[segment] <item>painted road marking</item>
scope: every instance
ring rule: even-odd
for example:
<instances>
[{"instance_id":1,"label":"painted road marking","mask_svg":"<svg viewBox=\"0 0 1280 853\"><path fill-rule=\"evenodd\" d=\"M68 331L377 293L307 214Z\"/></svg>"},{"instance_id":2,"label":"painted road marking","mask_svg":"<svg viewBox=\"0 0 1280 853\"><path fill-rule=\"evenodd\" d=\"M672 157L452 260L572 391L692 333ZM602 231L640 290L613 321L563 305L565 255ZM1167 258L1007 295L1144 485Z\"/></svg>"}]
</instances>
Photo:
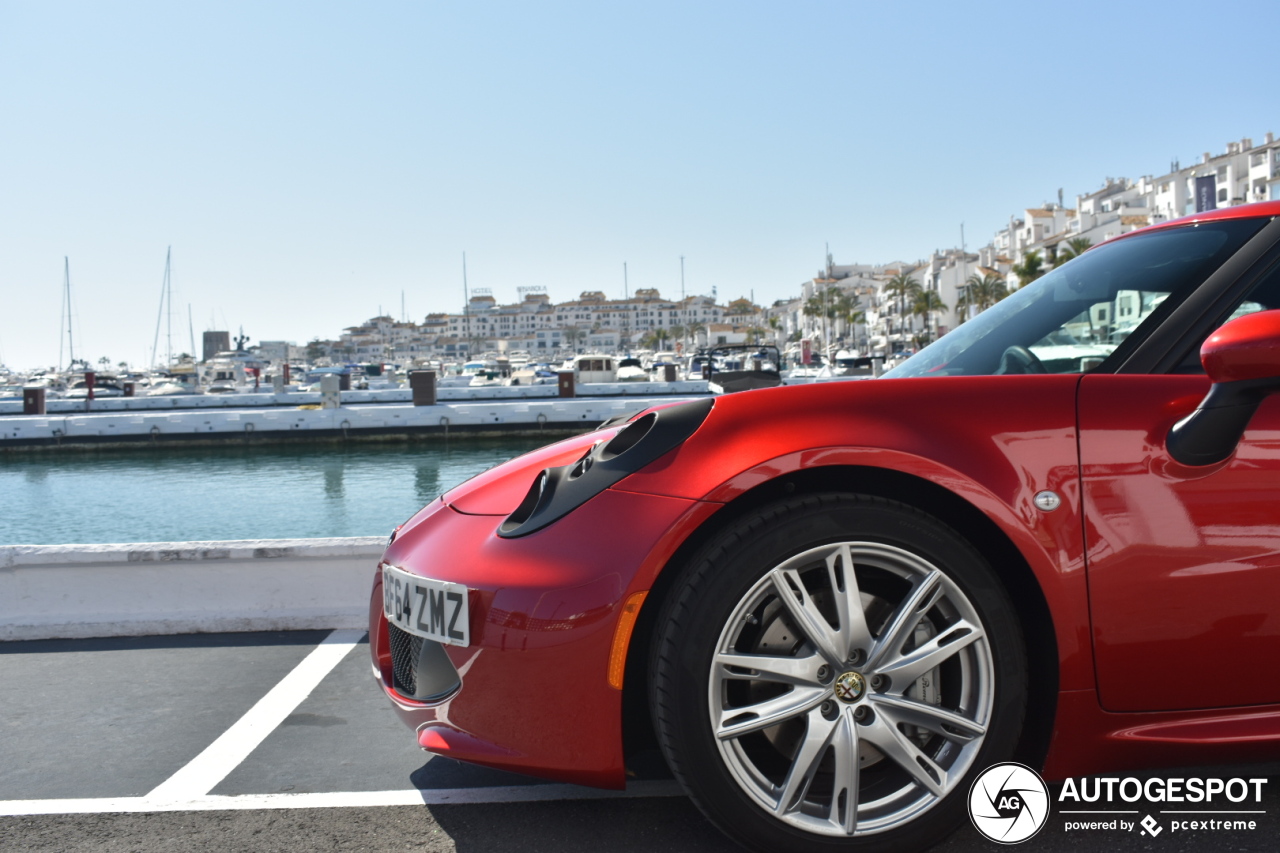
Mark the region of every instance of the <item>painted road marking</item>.
<instances>
[{"instance_id":1,"label":"painted road marking","mask_svg":"<svg viewBox=\"0 0 1280 853\"><path fill-rule=\"evenodd\" d=\"M285 793L254 795L209 795L210 791L241 764L311 693L365 635L362 629L335 629L241 718L193 759L149 793L140 797L72 798L0 801L0 816L238 810L252 810L508 803L548 801L683 796L678 783L668 780L630 782L625 791L604 790L568 784L548 784L438 789L416 789L364 792Z\"/></svg>"},{"instance_id":2,"label":"painted road marking","mask_svg":"<svg viewBox=\"0 0 1280 853\"><path fill-rule=\"evenodd\" d=\"M625 791L605 790L566 784L541 784L469 788L323 793L294 793L224 796L198 796L183 800L175 799L161 800L149 795L142 797L27 800L0 801L0 816L22 816L64 814L143 813L183 811L256 810L320 808L512 803L550 801L684 796L677 782L669 780L630 782Z\"/></svg>"},{"instance_id":3,"label":"painted road marking","mask_svg":"<svg viewBox=\"0 0 1280 853\"><path fill-rule=\"evenodd\" d=\"M149 803L192 802L205 796L239 765L297 708L365 635L362 629L340 629L332 632L283 679L264 696L241 718L197 756L143 798L124 798L128 800L141 799Z\"/></svg>"}]
</instances>

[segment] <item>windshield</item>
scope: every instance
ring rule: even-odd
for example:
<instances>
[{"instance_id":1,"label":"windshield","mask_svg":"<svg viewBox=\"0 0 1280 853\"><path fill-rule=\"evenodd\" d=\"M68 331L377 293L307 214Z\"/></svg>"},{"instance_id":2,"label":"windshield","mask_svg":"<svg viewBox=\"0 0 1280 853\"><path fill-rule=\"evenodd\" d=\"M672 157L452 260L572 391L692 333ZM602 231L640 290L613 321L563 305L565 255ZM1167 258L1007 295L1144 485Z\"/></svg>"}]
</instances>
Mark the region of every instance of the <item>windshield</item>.
<instances>
[{"instance_id":1,"label":"windshield","mask_svg":"<svg viewBox=\"0 0 1280 853\"><path fill-rule=\"evenodd\" d=\"M1123 341L1142 327L1144 335L1265 224L1265 220L1245 219L1206 223L1144 234L1099 246L1058 267L952 331L884 375L889 377L1047 373L1083 373L1100 366Z\"/></svg>"}]
</instances>

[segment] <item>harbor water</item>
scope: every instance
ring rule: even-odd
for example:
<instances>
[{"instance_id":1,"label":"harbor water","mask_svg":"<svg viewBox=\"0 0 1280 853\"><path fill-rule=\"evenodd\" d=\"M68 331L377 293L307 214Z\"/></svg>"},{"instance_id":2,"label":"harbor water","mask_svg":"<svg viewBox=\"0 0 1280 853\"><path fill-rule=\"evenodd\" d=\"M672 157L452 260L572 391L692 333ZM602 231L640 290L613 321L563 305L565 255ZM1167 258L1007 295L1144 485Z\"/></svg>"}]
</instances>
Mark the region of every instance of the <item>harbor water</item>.
<instances>
[{"instance_id":1,"label":"harbor water","mask_svg":"<svg viewBox=\"0 0 1280 853\"><path fill-rule=\"evenodd\" d=\"M0 545L106 543L367 536L385 535L441 493L500 462L546 443L540 438L372 444L178 449L158 448L144 452L91 452L51 456L0 455Z\"/></svg>"}]
</instances>

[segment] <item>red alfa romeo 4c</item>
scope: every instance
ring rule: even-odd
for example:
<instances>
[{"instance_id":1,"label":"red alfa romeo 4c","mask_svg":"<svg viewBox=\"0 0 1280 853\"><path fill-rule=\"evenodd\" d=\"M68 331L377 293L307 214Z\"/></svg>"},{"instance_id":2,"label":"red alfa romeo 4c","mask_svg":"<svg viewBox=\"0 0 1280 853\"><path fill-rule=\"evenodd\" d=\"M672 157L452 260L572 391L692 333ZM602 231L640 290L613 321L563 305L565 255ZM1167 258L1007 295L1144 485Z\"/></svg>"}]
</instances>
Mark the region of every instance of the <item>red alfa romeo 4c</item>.
<instances>
[{"instance_id":1,"label":"red alfa romeo 4c","mask_svg":"<svg viewBox=\"0 0 1280 853\"><path fill-rule=\"evenodd\" d=\"M970 783L991 764L1015 759L1054 779L1136 768L1280 757L1280 394L1280 251L1280 202L1211 212L1126 234L1090 249L959 326L880 379L757 390L647 410L507 462L451 490L396 530L375 576L370 613L374 675L424 749L460 760L587 785L623 787L629 751L655 739L672 772L708 818L741 843L760 850L909 850L930 846L964 821Z\"/></svg>"}]
</instances>

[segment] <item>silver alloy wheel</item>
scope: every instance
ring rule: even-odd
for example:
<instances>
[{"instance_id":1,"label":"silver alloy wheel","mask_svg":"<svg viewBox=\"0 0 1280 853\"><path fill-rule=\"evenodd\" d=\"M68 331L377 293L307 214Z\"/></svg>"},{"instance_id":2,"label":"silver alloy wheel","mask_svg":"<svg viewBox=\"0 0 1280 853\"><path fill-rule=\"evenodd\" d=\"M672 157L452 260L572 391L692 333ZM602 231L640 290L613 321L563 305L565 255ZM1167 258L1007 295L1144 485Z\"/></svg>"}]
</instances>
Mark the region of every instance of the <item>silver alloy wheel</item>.
<instances>
[{"instance_id":1,"label":"silver alloy wheel","mask_svg":"<svg viewBox=\"0 0 1280 853\"><path fill-rule=\"evenodd\" d=\"M710 723L721 758L740 787L767 813L803 831L833 836L865 835L891 830L917 818L954 790L980 751L992 713L995 688L991 652L981 618L964 593L942 569L910 551L880 543L851 540L805 550L765 573L737 603L719 636L709 678Z\"/></svg>"}]
</instances>

